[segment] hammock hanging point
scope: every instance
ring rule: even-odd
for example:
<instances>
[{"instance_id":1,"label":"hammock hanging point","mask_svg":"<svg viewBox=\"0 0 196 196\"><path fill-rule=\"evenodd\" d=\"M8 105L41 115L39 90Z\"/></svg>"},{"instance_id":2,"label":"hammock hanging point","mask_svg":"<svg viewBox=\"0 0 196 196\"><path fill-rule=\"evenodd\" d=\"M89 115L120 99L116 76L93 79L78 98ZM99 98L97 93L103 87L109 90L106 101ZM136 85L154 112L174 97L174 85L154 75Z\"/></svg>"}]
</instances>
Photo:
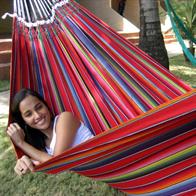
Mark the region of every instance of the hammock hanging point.
<instances>
[{"instance_id":1,"label":"hammock hanging point","mask_svg":"<svg viewBox=\"0 0 196 196\"><path fill-rule=\"evenodd\" d=\"M30 23L19 17L19 12L15 19L13 36L11 74L10 103L17 91L24 87L34 89L43 96L56 115L63 110L71 111L89 127L96 136L90 140L66 151L60 155L36 167L36 171L40 171L53 174L67 170L71 170L94 179L108 182L112 186L124 192L131 194L143 194L172 195L187 191L192 191L194 175L193 168L194 163L192 146L195 142L193 138L195 126L195 90L177 78L148 55L122 37L102 21L80 5L73 1L39 1L41 15L47 15L47 10L52 12L48 20L41 20ZM19 157L24 153L19 150L15 149ZM19 31L22 27L26 31Z\"/></svg>"},{"instance_id":2,"label":"hammock hanging point","mask_svg":"<svg viewBox=\"0 0 196 196\"><path fill-rule=\"evenodd\" d=\"M14 18L16 17L18 21L23 23L25 26L30 28L33 27L37 27L42 25L49 24L53 23L55 14L56 12L55 10L70 2L70 0L61 0L63 1L54 0L52 5L50 6L52 6L50 12L51 12L50 15L52 15L44 20L43 19L41 20L37 19L36 21L37 22L30 22L30 18L26 18L28 17L25 15L22 17L16 12L18 11L17 8L17 7L13 9L17 11L13 13L14 14L9 13L5 13L2 17L2 19L6 19L7 16L8 18L8 16L12 18ZM25 10L26 12L27 13L33 12L29 10ZM27 8L23 8L23 9L27 9L30 7L25 7ZM43 7L43 10L41 11L45 12ZM14 1L18 1L20 0L16 0ZM48 0L47 3L49 3ZM37 18L37 14L36 17ZM35 1L36 3L36 0Z\"/></svg>"}]
</instances>

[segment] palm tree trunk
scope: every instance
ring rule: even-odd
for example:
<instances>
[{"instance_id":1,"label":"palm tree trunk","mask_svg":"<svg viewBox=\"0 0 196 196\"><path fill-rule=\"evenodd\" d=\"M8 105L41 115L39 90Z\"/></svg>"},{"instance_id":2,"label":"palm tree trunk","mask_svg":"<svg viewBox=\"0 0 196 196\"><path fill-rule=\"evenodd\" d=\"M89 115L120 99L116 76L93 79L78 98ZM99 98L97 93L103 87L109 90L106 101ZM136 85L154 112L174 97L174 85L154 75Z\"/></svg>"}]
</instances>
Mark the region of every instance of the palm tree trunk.
<instances>
[{"instance_id":1,"label":"palm tree trunk","mask_svg":"<svg viewBox=\"0 0 196 196\"><path fill-rule=\"evenodd\" d=\"M169 61L167 51L165 47L163 36L161 30L161 29L158 6L158 1L156 0L139 0L140 6L140 32L139 47L144 51L154 58L157 61L161 64L168 69L169 69Z\"/></svg>"}]
</instances>

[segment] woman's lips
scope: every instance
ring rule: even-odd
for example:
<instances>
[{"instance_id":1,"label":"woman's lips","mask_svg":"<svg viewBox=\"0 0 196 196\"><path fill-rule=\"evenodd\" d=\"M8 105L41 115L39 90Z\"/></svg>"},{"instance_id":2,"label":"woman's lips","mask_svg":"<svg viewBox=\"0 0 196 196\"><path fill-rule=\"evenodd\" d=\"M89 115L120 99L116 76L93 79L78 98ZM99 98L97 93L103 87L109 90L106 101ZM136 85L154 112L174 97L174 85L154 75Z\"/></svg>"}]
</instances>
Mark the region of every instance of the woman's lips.
<instances>
[{"instance_id":1,"label":"woman's lips","mask_svg":"<svg viewBox=\"0 0 196 196\"><path fill-rule=\"evenodd\" d=\"M43 118L34 123L37 125L41 125L44 124L45 120L45 118Z\"/></svg>"}]
</instances>

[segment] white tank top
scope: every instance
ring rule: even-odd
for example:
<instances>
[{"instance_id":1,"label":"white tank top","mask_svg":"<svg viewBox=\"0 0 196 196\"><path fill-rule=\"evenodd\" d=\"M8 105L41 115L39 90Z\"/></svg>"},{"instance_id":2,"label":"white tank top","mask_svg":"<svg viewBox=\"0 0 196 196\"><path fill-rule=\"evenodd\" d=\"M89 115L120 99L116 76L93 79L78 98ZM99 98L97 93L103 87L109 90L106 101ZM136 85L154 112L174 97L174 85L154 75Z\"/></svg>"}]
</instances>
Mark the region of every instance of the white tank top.
<instances>
[{"instance_id":1,"label":"white tank top","mask_svg":"<svg viewBox=\"0 0 196 196\"><path fill-rule=\"evenodd\" d=\"M76 133L76 135L72 144L71 147L73 147L93 137L94 137L94 136L88 128L81 122L81 124ZM51 142L49 147L45 147L46 150L49 155L53 155L54 154L54 150L56 142L56 125L58 117L57 115L54 120L53 129L53 134Z\"/></svg>"}]
</instances>

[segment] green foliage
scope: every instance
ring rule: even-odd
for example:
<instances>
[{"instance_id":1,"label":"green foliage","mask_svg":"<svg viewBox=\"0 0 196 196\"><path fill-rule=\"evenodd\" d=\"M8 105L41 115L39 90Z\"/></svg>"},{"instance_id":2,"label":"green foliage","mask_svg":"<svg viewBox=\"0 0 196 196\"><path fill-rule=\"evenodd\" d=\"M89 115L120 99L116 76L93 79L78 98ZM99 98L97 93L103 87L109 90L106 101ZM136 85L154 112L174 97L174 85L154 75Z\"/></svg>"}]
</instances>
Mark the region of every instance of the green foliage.
<instances>
[{"instance_id":1,"label":"green foliage","mask_svg":"<svg viewBox=\"0 0 196 196\"><path fill-rule=\"evenodd\" d=\"M172 0L171 2L174 9L176 13L183 22L188 31L190 32L193 37L196 33L196 0L181 0L179 3L179 0Z\"/></svg>"},{"instance_id":2,"label":"green foliage","mask_svg":"<svg viewBox=\"0 0 196 196\"><path fill-rule=\"evenodd\" d=\"M193 87L196 88L196 67L193 67L191 63L185 60L183 55L178 55L180 56L171 57L170 60L170 71L176 76L181 79L188 84Z\"/></svg>"},{"instance_id":3,"label":"green foliage","mask_svg":"<svg viewBox=\"0 0 196 196\"><path fill-rule=\"evenodd\" d=\"M0 92L7 90L10 88L10 84L9 80L0 80Z\"/></svg>"}]
</instances>

